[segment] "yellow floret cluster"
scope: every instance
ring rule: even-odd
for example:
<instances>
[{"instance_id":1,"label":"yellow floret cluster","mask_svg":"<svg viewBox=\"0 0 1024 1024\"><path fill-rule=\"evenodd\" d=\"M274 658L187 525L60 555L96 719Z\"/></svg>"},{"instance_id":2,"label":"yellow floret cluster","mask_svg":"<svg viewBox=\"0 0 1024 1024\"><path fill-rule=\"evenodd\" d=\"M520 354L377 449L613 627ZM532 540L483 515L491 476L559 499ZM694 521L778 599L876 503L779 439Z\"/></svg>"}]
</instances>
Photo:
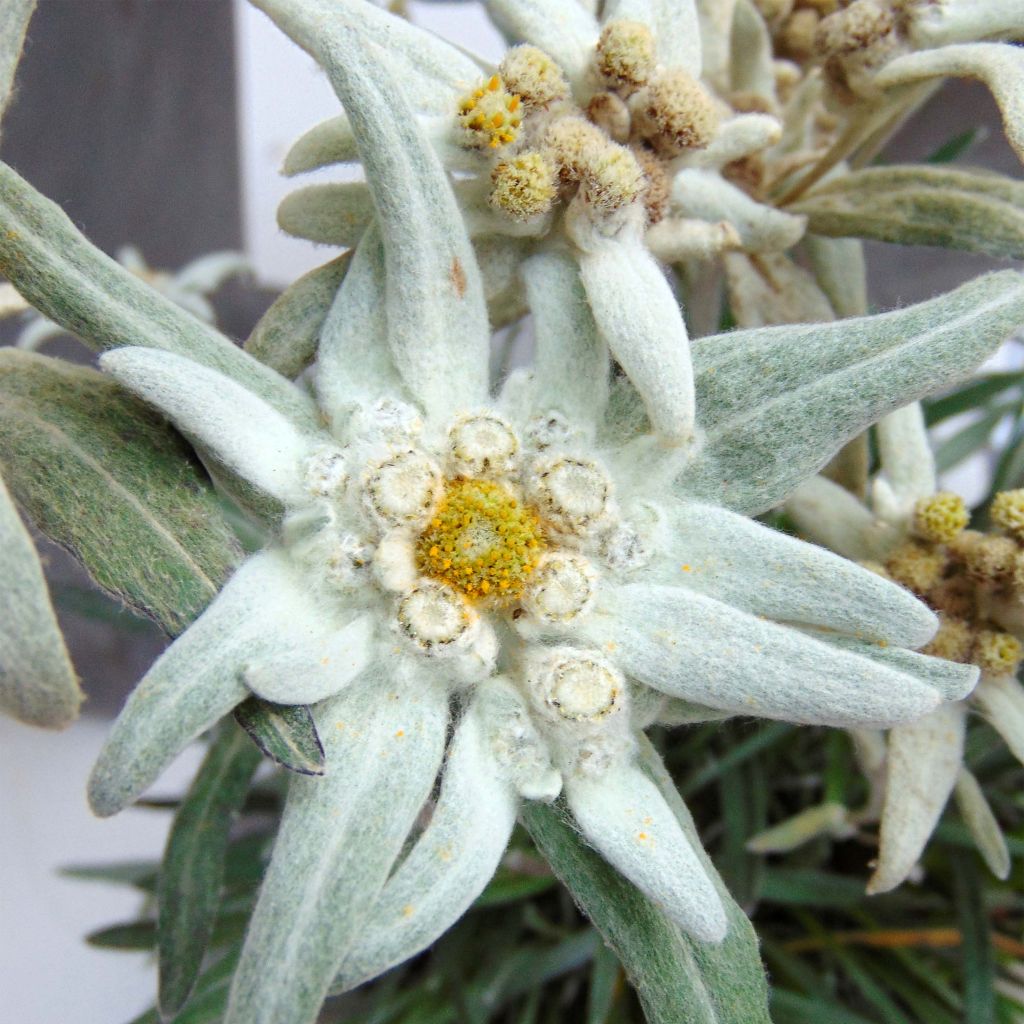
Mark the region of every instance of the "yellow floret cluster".
<instances>
[{"instance_id":1,"label":"yellow floret cluster","mask_svg":"<svg viewBox=\"0 0 1024 1024\"><path fill-rule=\"evenodd\" d=\"M489 199L491 205L517 220L525 220L549 210L557 194L557 179L555 169L543 153L528 150L496 165L492 172L492 187Z\"/></svg>"},{"instance_id":2,"label":"yellow floret cluster","mask_svg":"<svg viewBox=\"0 0 1024 1024\"><path fill-rule=\"evenodd\" d=\"M522 121L521 100L520 95L507 91L500 75L492 76L483 84L464 97L459 103L459 123L468 135L470 144L474 147L495 149L515 141Z\"/></svg>"},{"instance_id":3,"label":"yellow floret cluster","mask_svg":"<svg viewBox=\"0 0 1024 1024\"><path fill-rule=\"evenodd\" d=\"M506 488L490 480L458 478L447 483L444 494L431 521L416 543L416 561L422 574L444 582L470 597L506 600L518 598L547 546L539 518Z\"/></svg>"},{"instance_id":4,"label":"yellow floret cluster","mask_svg":"<svg viewBox=\"0 0 1024 1024\"><path fill-rule=\"evenodd\" d=\"M993 522L1005 529L1018 538L1024 537L1024 489L1015 489L997 494L991 506L990 513Z\"/></svg>"},{"instance_id":5,"label":"yellow floret cluster","mask_svg":"<svg viewBox=\"0 0 1024 1024\"><path fill-rule=\"evenodd\" d=\"M913 520L914 532L922 539L942 544L947 544L965 529L969 521L969 515L964 502L960 496L950 492L940 492L932 496L919 500L915 506Z\"/></svg>"}]
</instances>

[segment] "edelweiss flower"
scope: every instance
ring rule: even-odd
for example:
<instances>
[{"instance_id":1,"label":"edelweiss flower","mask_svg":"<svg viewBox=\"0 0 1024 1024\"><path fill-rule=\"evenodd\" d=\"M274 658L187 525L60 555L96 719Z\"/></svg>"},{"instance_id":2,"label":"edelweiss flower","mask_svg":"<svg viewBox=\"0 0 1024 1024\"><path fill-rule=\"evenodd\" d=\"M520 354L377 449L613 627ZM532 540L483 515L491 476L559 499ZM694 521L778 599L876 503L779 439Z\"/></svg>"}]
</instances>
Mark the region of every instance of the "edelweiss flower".
<instances>
[{"instance_id":1,"label":"edelweiss flower","mask_svg":"<svg viewBox=\"0 0 1024 1024\"><path fill-rule=\"evenodd\" d=\"M432 149L390 87L384 55L347 28L343 60L331 60L332 79L354 128L375 201L375 221L363 236L322 330L315 376L320 422L310 416L300 386L266 400L225 373L164 350L129 348L106 353L103 368L170 417L193 442L229 492L273 527L274 539L241 567L206 612L170 647L132 694L93 773L89 794L98 813L112 813L136 798L185 745L252 692L278 703L311 704L328 761L325 778L295 777L233 987L228 1022L312 1021L329 986L350 987L423 949L461 915L489 879L508 841L520 798L550 800L560 792L586 839L691 935L716 943L727 931L721 900L674 815L635 758L639 729L665 714L750 714L816 724L884 727L912 720L970 691L977 670L911 653L934 634L935 616L905 590L839 557L772 531L724 507L755 513L775 503L881 412L966 372L1022 317L1022 288L1017 274L993 275L923 307L825 327L742 332L705 339L691 361L679 311L663 278L608 275L603 296L607 316L652 339L620 356L616 377L574 261L557 247L535 254L522 270L538 336L533 371L514 373L492 399L487 370L490 335L480 274L449 183ZM449 726L453 731L434 812L419 832L415 823L438 778ZM675 351L658 343L667 335L683 339Z\"/></svg>"},{"instance_id":2,"label":"edelweiss flower","mask_svg":"<svg viewBox=\"0 0 1024 1024\"><path fill-rule=\"evenodd\" d=\"M937 490L935 466L919 406L912 405L877 424L882 473L873 482L870 506L861 505L850 493L820 477L799 486L786 506L804 535L848 557L863 561L924 599L939 614L940 629L925 651L935 656L976 665L982 673L978 686L967 701L948 704L915 722L892 728L883 747L870 734L857 737L869 754L865 767L875 793L866 809L851 813L834 806L831 817L812 814L794 830L792 825L759 839L757 848L772 849L782 835L810 837L804 826L840 832L880 816L879 862L867 890L873 893L889 891L904 881L918 861L954 789L965 821L994 873L1005 878L1010 866L1005 840L976 780L963 764L966 715L973 708L984 714L1018 757L1024 760L1024 689L1016 679L1024 635L1024 552L1020 545L1024 520L1024 493L1015 491L998 494L990 512L993 523L1004 532L985 535L966 528L970 518L959 496Z\"/></svg>"}]
</instances>

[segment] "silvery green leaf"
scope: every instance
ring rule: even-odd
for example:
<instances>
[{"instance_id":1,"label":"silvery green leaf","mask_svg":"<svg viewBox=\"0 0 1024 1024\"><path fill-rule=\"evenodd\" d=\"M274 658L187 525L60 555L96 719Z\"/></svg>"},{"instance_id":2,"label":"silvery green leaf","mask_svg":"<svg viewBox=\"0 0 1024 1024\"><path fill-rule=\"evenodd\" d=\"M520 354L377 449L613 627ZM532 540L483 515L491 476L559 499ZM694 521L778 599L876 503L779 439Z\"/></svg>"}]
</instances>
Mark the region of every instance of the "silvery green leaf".
<instances>
[{"instance_id":1,"label":"silvery green leaf","mask_svg":"<svg viewBox=\"0 0 1024 1024\"><path fill-rule=\"evenodd\" d=\"M212 600L239 556L238 545L208 480L189 449L167 424L117 385L91 369L10 348L0 349L0 470L23 511L42 533L74 554L98 585L140 613L156 619L170 634L180 632Z\"/></svg>"},{"instance_id":2,"label":"silvery green leaf","mask_svg":"<svg viewBox=\"0 0 1024 1024\"><path fill-rule=\"evenodd\" d=\"M332 980L347 951L364 935L368 918L406 838L432 788L443 753L448 714L444 690L426 679L398 680L385 671L374 674L348 692L314 708L318 729L324 743L328 771L322 778L293 777L270 863L247 934L223 1024L314 1024Z\"/></svg>"},{"instance_id":3,"label":"silvery green leaf","mask_svg":"<svg viewBox=\"0 0 1024 1024\"><path fill-rule=\"evenodd\" d=\"M744 249L749 252L776 251L786 250L797 244L804 234L805 219L755 201L746 193L724 179L718 173L692 168L679 171L673 179L671 198L671 211L679 216L711 221L727 221L738 231Z\"/></svg>"},{"instance_id":4,"label":"silvery green leaf","mask_svg":"<svg viewBox=\"0 0 1024 1024\"><path fill-rule=\"evenodd\" d=\"M686 164L693 167L718 170L726 165L777 143L782 135L782 126L774 116L760 113L741 114L724 121L720 126L716 135L705 149L696 151L684 157Z\"/></svg>"},{"instance_id":5,"label":"silvery green leaf","mask_svg":"<svg viewBox=\"0 0 1024 1024\"><path fill-rule=\"evenodd\" d=\"M1016 0L916 0L905 6L906 31L917 49L923 49L1005 35L1014 38L1024 38L1024 9Z\"/></svg>"},{"instance_id":6,"label":"silvery green leaf","mask_svg":"<svg viewBox=\"0 0 1024 1024\"><path fill-rule=\"evenodd\" d=\"M245 799L253 775L260 761L259 753L242 730L232 722L215 740L175 815L168 838L159 875L157 898L157 933L159 960L159 1008L165 1020L183 1008L198 978L205 953L213 931L225 875L225 860L230 829Z\"/></svg>"},{"instance_id":7,"label":"silvery green leaf","mask_svg":"<svg viewBox=\"0 0 1024 1024\"><path fill-rule=\"evenodd\" d=\"M1014 677L986 677L981 680L975 692L975 704L1002 738L1016 758L1024 764L1024 688Z\"/></svg>"},{"instance_id":8,"label":"silvery green leaf","mask_svg":"<svg viewBox=\"0 0 1024 1024\"><path fill-rule=\"evenodd\" d=\"M373 223L357 245L348 273L329 308L321 330L315 380L321 407L331 423L336 436L342 436L348 416L356 405L368 397L405 396L404 388L388 352L388 325L386 315L386 274L384 245L377 224Z\"/></svg>"},{"instance_id":9,"label":"silvery green leaf","mask_svg":"<svg viewBox=\"0 0 1024 1024\"><path fill-rule=\"evenodd\" d=\"M873 561L884 560L890 550L901 538L900 532L877 518L866 506L844 488L821 476L814 476L800 483L786 500L785 509L794 522L801 536L855 561Z\"/></svg>"},{"instance_id":10,"label":"silvery green leaf","mask_svg":"<svg viewBox=\"0 0 1024 1024\"><path fill-rule=\"evenodd\" d=\"M1020 158L1024 161L1024 49L1008 44L992 42L979 42L948 46L898 57L888 63L874 78L874 85L886 89L942 77L966 77L981 80L989 88L1002 114L1005 136Z\"/></svg>"},{"instance_id":11,"label":"silvery green leaf","mask_svg":"<svg viewBox=\"0 0 1024 1024\"><path fill-rule=\"evenodd\" d=\"M122 348L103 354L100 366L144 401L160 410L201 450L211 452L220 464L283 504L300 503L306 496L303 468L319 442L313 434L300 432L292 422L250 391L216 371L169 352L143 348Z\"/></svg>"},{"instance_id":12,"label":"silvery green leaf","mask_svg":"<svg viewBox=\"0 0 1024 1024\"><path fill-rule=\"evenodd\" d=\"M323 775L326 767L323 747L309 706L273 704L253 696L244 700L234 708L234 718L262 753L272 761L292 772L316 776Z\"/></svg>"},{"instance_id":13,"label":"silvery green leaf","mask_svg":"<svg viewBox=\"0 0 1024 1024\"><path fill-rule=\"evenodd\" d=\"M668 512L665 565L669 570L660 580L714 598L751 613L782 621L818 626L865 639L914 648L925 645L939 626L935 615L907 590L829 551L768 528L745 517L707 505L680 503Z\"/></svg>"},{"instance_id":14,"label":"silvery green leaf","mask_svg":"<svg viewBox=\"0 0 1024 1024\"><path fill-rule=\"evenodd\" d=\"M464 52L435 35L365 0L252 0L253 4L267 14L283 32L327 69L324 57L324 47L337 45L351 26L358 29L360 36L374 43L391 56L394 74L392 88L404 98L404 102L418 109L442 112L454 110L455 97L481 78L481 66Z\"/></svg>"},{"instance_id":15,"label":"silvery green leaf","mask_svg":"<svg viewBox=\"0 0 1024 1024\"><path fill-rule=\"evenodd\" d=\"M598 37L598 27L595 17L573 0L483 0L488 14L510 42L526 42L538 47L554 59L574 86L582 84L589 66Z\"/></svg>"},{"instance_id":16,"label":"silvery green leaf","mask_svg":"<svg viewBox=\"0 0 1024 1024\"><path fill-rule=\"evenodd\" d=\"M5 0L0 6L0 118L4 114L12 96L15 73L22 51L28 26L36 5L36 0Z\"/></svg>"},{"instance_id":17,"label":"silvery green leaf","mask_svg":"<svg viewBox=\"0 0 1024 1024\"><path fill-rule=\"evenodd\" d=\"M577 263L567 253L552 251L535 254L523 264L521 273L529 306L534 318L536 342L533 369L534 399L538 415L557 409L572 423L601 421L607 399L610 366L607 346L600 334L589 306Z\"/></svg>"},{"instance_id":18,"label":"silvery green leaf","mask_svg":"<svg viewBox=\"0 0 1024 1024\"><path fill-rule=\"evenodd\" d=\"M637 21L647 25L651 28L657 48L659 63L670 68L681 67L699 79L701 72L701 41L695 0L605 0L601 14L602 25L617 19Z\"/></svg>"},{"instance_id":19,"label":"silvery green leaf","mask_svg":"<svg viewBox=\"0 0 1024 1024\"><path fill-rule=\"evenodd\" d=\"M289 193L280 203L277 213L278 226L286 233L318 243L348 247L356 244L375 214L370 190L364 181L310 185Z\"/></svg>"},{"instance_id":20,"label":"silvery green leaf","mask_svg":"<svg viewBox=\"0 0 1024 1024\"><path fill-rule=\"evenodd\" d=\"M832 323L763 328L701 338L692 342L703 444L676 483L683 494L753 515L771 507L826 463L843 444L885 414L966 376L1024 321L1024 278L1013 270L982 276L936 299L890 313Z\"/></svg>"},{"instance_id":21,"label":"silvery green leaf","mask_svg":"<svg viewBox=\"0 0 1024 1024\"><path fill-rule=\"evenodd\" d=\"M302 427L316 424L316 411L311 400L287 380L249 356L213 328L190 315L91 245L57 205L44 198L8 167L0 163L0 270L39 311L100 351L123 346L142 346L178 353L233 378Z\"/></svg>"},{"instance_id":22,"label":"silvery green leaf","mask_svg":"<svg viewBox=\"0 0 1024 1024\"><path fill-rule=\"evenodd\" d=\"M481 274L491 325L495 330L513 323L528 313L520 271L524 259L531 248L529 239L505 237L491 234L474 238L474 249Z\"/></svg>"},{"instance_id":23,"label":"silvery green leaf","mask_svg":"<svg viewBox=\"0 0 1024 1024\"><path fill-rule=\"evenodd\" d=\"M269 308L256 325L243 347L249 354L289 378L296 378L315 358L322 328L329 309L348 270L352 258L350 253L344 253L329 262L305 274L289 286Z\"/></svg>"},{"instance_id":24,"label":"silvery green leaf","mask_svg":"<svg viewBox=\"0 0 1024 1024\"><path fill-rule=\"evenodd\" d=\"M696 0L701 42L703 71L704 77L721 92L728 93L732 87L729 79L732 29L736 0Z\"/></svg>"},{"instance_id":25,"label":"silvery green leaf","mask_svg":"<svg viewBox=\"0 0 1024 1024\"><path fill-rule=\"evenodd\" d=\"M592 231L578 255L581 277L597 327L613 355L641 397L655 433L669 444L680 445L692 439L694 417L693 378L689 341L681 312L664 274L635 231L625 229L612 238Z\"/></svg>"},{"instance_id":26,"label":"silvery green leaf","mask_svg":"<svg viewBox=\"0 0 1024 1024\"><path fill-rule=\"evenodd\" d=\"M241 671L246 686L260 698L278 704L309 705L336 695L361 673L370 662L374 649L374 617L367 614L358 617L334 632L323 643L268 653L264 657L255 656L244 664Z\"/></svg>"},{"instance_id":27,"label":"silvery green leaf","mask_svg":"<svg viewBox=\"0 0 1024 1024\"><path fill-rule=\"evenodd\" d=\"M4 580L0 593L0 710L26 723L49 728L64 728L76 718L83 697L50 601L41 565L31 538L23 524L6 487L0 477L0 579Z\"/></svg>"},{"instance_id":28,"label":"silvery green leaf","mask_svg":"<svg viewBox=\"0 0 1024 1024\"><path fill-rule=\"evenodd\" d=\"M329 77L350 118L375 204L384 247L387 277L386 306L389 345L396 366L415 398L430 412L449 416L453 408L472 407L486 400L490 332L480 276L471 245L446 174L401 97L396 95L385 55L349 27L329 34L322 45L323 58Z\"/></svg>"},{"instance_id":29,"label":"silvery green leaf","mask_svg":"<svg viewBox=\"0 0 1024 1024\"><path fill-rule=\"evenodd\" d=\"M687 934L699 941L718 944L724 939L728 926L725 911L713 884L674 815L654 783L633 763L616 764L602 774L568 772L564 778L565 799L584 837L612 864Z\"/></svg>"},{"instance_id":30,"label":"silvery green leaf","mask_svg":"<svg viewBox=\"0 0 1024 1024\"><path fill-rule=\"evenodd\" d=\"M995 876L1003 880L1009 876L1011 861L1005 837L977 779L965 767L961 767L954 790L958 809L978 849L990 870Z\"/></svg>"},{"instance_id":31,"label":"silvery green leaf","mask_svg":"<svg viewBox=\"0 0 1024 1024\"><path fill-rule=\"evenodd\" d=\"M504 852L516 820L517 800L509 782L502 776L477 713L472 705L457 727L448 756L438 799L428 824L375 901L361 935L346 956L332 986L332 993L346 991L424 950L461 917L491 879Z\"/></svg>"},{"instance_id":32,"label":"silvery green leaf","mask_svg":"<svg viewBox=\"0 0 1024 1024\"><path fill-rule=\"evenodd\" d=\"M240 670L248 662L286 650L321 645L339 623L339 614L324 605L284 553L270 549L249 558L231 578L209 608L160 657L132 693L114 725L90 777L88 799L99 816L112 815L136 799L190 742L219 720L248 695Z\"/></svg>"},{"instance_id":33,"label":"silvery green leaf","mask_svg":"<svg viewBox=\"0 0 1024 1024\"><path fill-rule=\"evenodd\" d=\"M928 245L967 250L1003 258L1024 259L1024 183L1005 176L942 166L925 165L873 167L845 173L819 185L786 209L807 216L810 231L827 236L851 236L909 245Z\"/></svg>"},{"instance_id":34,"label":"silvery green leaf","mask_svg":"<svg viewBox=\"0 0 1024 1024\"><path fill-rule=\"evenodd\" d=\"M253 274L252 265L242 253L231 251L209 253L194 260L184 266L173 278L174 286L181 291L208 294L215 292L232 278Z\"/></svg>"},{"instance_id":35,"label":"silvery green leaf","mask_svg":"<svg viewBox=\"0 0 1024 1024\"><path fill-rule=\"evenodd\" d=\"M826 297L812 275L784 253L772 252L751 257L743 253L729 253L724 257L730 309L737 323L743 327L754 328L772 324L826 322L834 320L834 313Z\"/></svg>"},{"instance_id":36,"label":"silvery green leaf","mask_svg":"<svg viewBox=\"0 0 1024 1024\"><path fill-rule=\"evenodd\" d=\"M635 584L609 589L581 630L597 645L609 650L609 656L625 674L669 695L727 711L806 724L889 727L919 717L940 705L941 694L926 682L798 630L768 621L680 587Z\"/></svg>"},{"instance_id":37,"label":"silvery green leaf","mask_svg":"<svg viewBox=\"0 0 1024 1024\"><path fill-rule=\"evenodd\" d=\"M308 172L331 164L354 162L358 160L358 151L347 115L342 114L319 123L302 135L291 147L285 157L281 172L286 176L292 176Z\"/></svg>"},{"instance_id":38,"label":"silvery green leaf","mask_svg":"<svg viewBox=\"0 0 1024 1024\"><path fill-rule=\"evenodd\" d=\"M862 242L856 239L830 238L809 234L804 237L804 245L810 265L818 285L824 293L836 315L841 318L865 315L868 311L867 288L867 274Z\"/></svg>"},{"instance_id":39,"label":"silvery green leaf","mask_svg":"<svg viewBox=\"0 0 1024 1024\"><path fill-rule=\"evenodd\" d=\"M877 866L867 886L868 895L891 891L904 881L917 862L934 830L956 782L962 762L966 715L964 704L949 704L916 721L891 729L888 738L887 767L885 798L880 826Z\"/></svg>"},{"instance_id":40,"label":"silvery green leaf","mask_svg":"<svg viewBox=\"0 0 1024 1024\"><path fill-rule=\"evenodd\" d=\"M842 838L854 831L848 820L850 812L840 803L828 802L810 807L779 824L757 834L746 843L746 848L750 853L762 854L791 852L817 838L824 836Z\"/></svg>"}]
</instances>

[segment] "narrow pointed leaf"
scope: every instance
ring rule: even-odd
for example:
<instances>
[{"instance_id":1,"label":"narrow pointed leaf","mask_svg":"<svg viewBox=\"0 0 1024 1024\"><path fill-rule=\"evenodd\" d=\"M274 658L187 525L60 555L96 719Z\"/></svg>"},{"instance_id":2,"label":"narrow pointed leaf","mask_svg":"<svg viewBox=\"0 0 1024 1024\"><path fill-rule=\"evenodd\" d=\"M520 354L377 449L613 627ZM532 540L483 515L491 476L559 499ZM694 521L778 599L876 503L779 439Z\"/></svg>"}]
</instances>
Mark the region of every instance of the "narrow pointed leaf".
<instances>
[{"instance_id":1,"label":"narrow pointed leaf","mask_svg":"<svg viewBox=\"0 0 1024 1024\"><path fill-rule=\"evenodd\" d=\"M324 749L309 707L301 705L277 705L252 696L235 707L234 716L260 750L274 762L297 774L318 776L325 773Z\"/></svg>"},{"instance_id":2,"label":"narrow pointed leaf","mask_svg":"<svg viewBox=\"0 0 1024 1024\"><path fill-rule=\"evenodd\" d=\"M2 117L12 97L16 69L20 59L29 23L36 5L36 0L6 0L0 7L0 117Z\"/></svg>"},{"instance_id":3,"label":"narrow pointed leaf","mask_svg":"<svg viewBox=\"0 0 1024 1024\"><path fill-rule=\"evenodd\" d=\"M0 593L0 710L26 723L49 728L63 728L76 718L83 697L51 604L41 565L31 538L24 526L4 483L0 477L0 580L4 581Z\"/></svg>"},{"instance_id":4,"label":"narrow pointed leaf","mask_svg":"<svg viewBox=\"0 0 1024 1024\"><path fill-rule=\"evenodd\" d=\"M999 879L1004 880L1009 876L1011 861L1006 839L977 779L965 767L961 767L956 783L955 794L958 809L978 849L990 871Z\"/></svg>"},{"instance_id":5,"label":"narrow pointed leaf","mask_svg":"<svg viewBox=\"0 0 1024 1024\"><path fill-rule=\"evenodd\" d=\"M351 254L346 253L302 276L286 289L270 307L256 325L244 346L247 352L286 377L293 379L315 360L321 330L328 311L349 267Z\"/></svg>"},{"instance_id":6,"label":"narrow pointed leaf","mask_svg":"<svg viewBox=\"0 0 1024 1024\"><path fill-rule=\"evenodd\" d=\"M342 114L317 124L302 135L291 147L285 157L281 172L287 176L292 176L337 163L358 161L358 152L347 115Z\"/></svg>"},{"instance_id":7,"label":"narrow pointed leaf","mask_svg":"<svg viewBox=\"0 0 1024 1024\"><path fill-rule=\"evenodd\" d=\"M348 247L354 246L373 217L374 209L370 191L364 181L311 185L288 194L277 208L277 219L279 227L288 234L318 243Z\"/></svg>"},{"instance_id":8,"label":"narrow pointed leaf","mask_svg":"<svg viewBox=\"0 0 1024 1024\"><path fill-rule=\"evenodd\" d=\"M158 891L157 938L159 957L159 1007L165 1017L179 1012L195 985L214 924L224 877L226 852L230 828L244 801L250 780L260 761L259 751L252 745L245 733L231 723L216 739L177 812L165 848Z\"/></svg>"},{"instance_id":9,"label":"narrow pointed leaf","mask_svg":"<svg viewBox=\"0 0 1024 1024\"><path fill-rule=\"evenodd\" d=\"M692 343L696 373L698 425L703 431L704 445L678 480L680 491L753 515L778 503L802 481L822 467L843 444L886 413L963 378L1024 321L1024 277L1012 270L981 277L936 299L890 313L826 324L759 328L699 339Z\"/></svg>"},{"instance_id":10,"label":"narrow pointed leaf","mask_svg":"<svg viewBox=\"0 0 1024 1024\"><path fill-rule=\"evenodd\" d=\"M0 467L14 497L40 532L76 555L100 587L127 603L135 611L155 619L171 634L179 633L212 600L237 559L240 551L205 473L179 436L159 417L111 381L92 370L7 347L0 351Z\"/></svg>"},{"instance_id":11,"label":"narrow pointed leaf","mask_svg":"<svg viewBox=\"0 0 1024 1024\"><path fill-rule=\"evenodd\" d=\"M284 415L307 427L317 422L314 404L294 385L238 348L227 338L165 298L89 243L58 206L42 196L7 166L0 163L0 270L39 311L98 350L129 346L142 346L175 352L221 372L253 391Z\"/></svg>"},{"instance_id":12,"label":"narrow pointed leaf","mask_svg":"<svg viewBox=\"0 0 1024 1024\"><path fill-rule=\"evenodd\" d=\"M909 245L929 245L978 252L1001 258L1024 259L1024 183L1005 176L951 168L920 165L869 168L844 174L817 188L788 209L808 216L810 230L824 236L851 236Z\"/></svg>"}]
</instances>

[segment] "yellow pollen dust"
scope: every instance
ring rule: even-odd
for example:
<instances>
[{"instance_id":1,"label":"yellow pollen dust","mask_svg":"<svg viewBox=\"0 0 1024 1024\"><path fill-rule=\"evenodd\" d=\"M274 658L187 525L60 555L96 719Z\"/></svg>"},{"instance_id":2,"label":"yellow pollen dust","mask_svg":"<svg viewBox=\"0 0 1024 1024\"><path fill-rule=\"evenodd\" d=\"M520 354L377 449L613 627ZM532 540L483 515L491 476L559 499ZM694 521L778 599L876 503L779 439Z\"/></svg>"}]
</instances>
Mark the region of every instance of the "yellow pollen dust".
<instances>
[{"instance_id":1,"label":"yellow pollen dust","mask_svg":"<svg viewBox=\"0 0 1024 1024\"><path fill-rule=\"evenodd\" d=\"M459 104L459 121L466 134L468 144L473 147L495 149L515 141L522 121L522 103L520 95L507 91L499 75L493 75L483 84L462 98Z\"/></svg>"},{"instance_id":2,"label":"yellow pollen dust","mask_svg":"<svg viewBox=\"0 0 1024 1024\"><path fill-rule=\"evenodd\" d=\"M447 482L444 494L430 523L420 536L416 548L417 565L421 573L444 582L470 597L509 600L519 597L546 546L543 530L535 513L516 499L507 489L489 480L458 478Z\"/></svg>"}]
</instances>

